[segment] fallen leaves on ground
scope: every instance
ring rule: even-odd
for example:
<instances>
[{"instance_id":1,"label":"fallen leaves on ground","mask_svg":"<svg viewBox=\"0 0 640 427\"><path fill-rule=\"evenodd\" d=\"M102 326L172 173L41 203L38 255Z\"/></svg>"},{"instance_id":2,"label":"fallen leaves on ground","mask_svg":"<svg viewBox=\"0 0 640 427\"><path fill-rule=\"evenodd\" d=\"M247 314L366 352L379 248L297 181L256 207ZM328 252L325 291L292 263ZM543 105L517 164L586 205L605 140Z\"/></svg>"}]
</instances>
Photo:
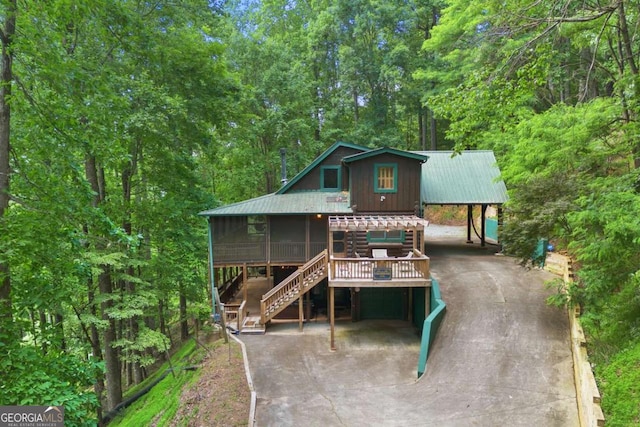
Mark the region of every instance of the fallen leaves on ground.
<instances>
[{"instance_id":1,"label":"fallen leaves on ground","mask_svg":"<svg viewBox=\"0 0 640 427\"><path fill-rule=\"evenodd\" d=\"M246 377L241 346L234 340L230 338L228 344L221 339L204 344L209 350L202 362L198 379L185 387L182 393L180 406L171 424L173 426L246 426L248 422L251 396Z\"/></svg>"}]
</instances>

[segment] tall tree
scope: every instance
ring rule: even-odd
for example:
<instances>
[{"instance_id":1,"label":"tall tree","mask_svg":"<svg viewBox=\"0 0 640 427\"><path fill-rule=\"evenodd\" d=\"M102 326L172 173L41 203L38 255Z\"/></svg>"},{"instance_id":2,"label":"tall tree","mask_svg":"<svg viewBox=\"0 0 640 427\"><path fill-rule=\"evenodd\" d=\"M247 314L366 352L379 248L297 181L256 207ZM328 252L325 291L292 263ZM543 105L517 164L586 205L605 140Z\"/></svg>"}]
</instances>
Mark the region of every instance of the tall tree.
<instances>
[{"instance_id":1,"label":"tall tree","mask_svg":"<svg viewBox=\"0 0 640 427\"><path fill-rule=\"evenodd\" d=\"M9 159L11 151L10 137L11 123L11 109L10 100L13 82L13 41L16 31L16 23L17 3L15 0L4 3L0 12L2 16L2 27L0 31L1 54L0 61L0 232L5 229L4 223L10 200L10 184L11 168ZM0 245L0 324L5 331L11 330L12 312L10 266L6 254L9 248L5 244Z\"/></svg>"}]
</instances>

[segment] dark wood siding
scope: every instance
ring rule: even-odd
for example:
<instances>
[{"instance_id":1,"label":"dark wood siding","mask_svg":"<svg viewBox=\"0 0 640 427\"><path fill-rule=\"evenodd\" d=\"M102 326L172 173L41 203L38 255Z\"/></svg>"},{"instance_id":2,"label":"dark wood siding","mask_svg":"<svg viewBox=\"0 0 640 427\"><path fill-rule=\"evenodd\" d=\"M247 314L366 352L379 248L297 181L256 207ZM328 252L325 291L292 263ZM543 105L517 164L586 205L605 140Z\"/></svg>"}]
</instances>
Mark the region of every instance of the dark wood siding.
<instances>
[{"instance_id":1,"label":"dark wood siding","mask_svg":"<svg viewBox=\"0 0 640 427\"><path fill-rule=\"evenodd\" d=\"M372 249L377 248L386 248L389 256L394 257L400 257L405 256L413 249L414 233L410 232L405 233L403 242L395 243L370 243L367 239L367 232L363 231L355 232L349 232L347 239L348 245L347 256L354 257L356 252L360 257L372 257ZM422 251L423 249L418 241L417 247Z\"/></svg>"},{"instance_id":2,"label":"dark wood siding","mask_svg":"<svg viewBox=\"0 0 640 427\"><path fill-rule=\"evenodd\" d=\"M339 147L325 159L317 165L288 190L290 192L316 190L321 190L321 171L323 166L341 166L341 186L340 190L347 190L349 183L348 169L342 165L342 159L347 156L360 153L360 151L347 147Z\"/></svg>"},{"instance_id":3,"label":"dark wood siding","mask_svg":"<svg viewBox=\"0 0 640 427\"><path fill-rule=\"evenodd\" d=\"M371 212L400 213L414 213L420 200L421 163L417 160L391 154L381 154L383 155L367 158L351 163L350 167L351 181L351 203L357 205L358 213ZM397 193L375 193L374 166L381 163L397 164Z\"/></svg>"}]
</instances>

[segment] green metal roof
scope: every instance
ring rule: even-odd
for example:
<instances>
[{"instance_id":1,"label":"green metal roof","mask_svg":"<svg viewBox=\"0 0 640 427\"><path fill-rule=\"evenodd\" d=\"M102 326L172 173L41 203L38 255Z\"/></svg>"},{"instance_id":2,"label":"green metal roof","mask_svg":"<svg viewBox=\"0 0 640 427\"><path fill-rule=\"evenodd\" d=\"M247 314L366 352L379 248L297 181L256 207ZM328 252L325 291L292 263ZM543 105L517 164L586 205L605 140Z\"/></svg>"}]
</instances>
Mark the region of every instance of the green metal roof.
<instances>
[{"instance_id":1,"label":"green metal roof","mask_svg":"<svg viewBox=\"0 0 640 427\"><path fill-rule=\"evenodd\" d=\"M244 201L201 212L198 214L204 216L233 216L295 214L352 214L353 212L350 206L350 198L348 192L327 192L316 191L312 192L301 192L282 194L273 193Z\"/></svg>"},{"instance_id":2,"label":"green metal roof","mask_svg":"<svg viewBox=\"0 0 640 427\"><path fill-rule=\"evenodd\" d=\"M500 171L492 151L473 150L456 153L452 151L436 151L402 152L418 159L429 158L422 166L421 200L422 204L504 204L508 199L506 187L500 176ZM282 189L275 193L201 212L201 216L229 216L307 214L353 214L350 204L350 196L348 192L334 192L312 191L279 194ZM337 143L319 157L320 161L339 146L346 145L356 148L364 148L349 144ZM317 158L312 164L294 178L299 179L320 162ZM369 155L370 151L350 157L357 159ZM372 150L378 154L388 151ZM389 150L398 151L393 149L380 149Z\"/></svg>"},{"instance_id":3,"label":"green metal roof","mask_svg":"<svg viewBox=\"0 0 640 427\"><path fill-rule=\"evenodd\" d=\"M508 199L506 187L500 176L500 172L493 152L486 150L474 150L457 153L451 151L421 151L416 153L428 156L428 160L422 167L421 203L426 204L504 204Z\"/></svg>"}]
</instances>

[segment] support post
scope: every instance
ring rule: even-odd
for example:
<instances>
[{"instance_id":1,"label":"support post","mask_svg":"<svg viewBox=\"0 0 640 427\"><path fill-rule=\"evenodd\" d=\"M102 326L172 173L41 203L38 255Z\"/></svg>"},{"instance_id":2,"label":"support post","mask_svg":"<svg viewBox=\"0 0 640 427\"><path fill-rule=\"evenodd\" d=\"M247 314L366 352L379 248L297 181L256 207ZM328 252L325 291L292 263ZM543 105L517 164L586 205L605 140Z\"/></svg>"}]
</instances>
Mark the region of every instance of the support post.
<instances>
[{"instance_id":1,"label":"support post","mask_svg":"<svg viewBox=\"0 0 640 427\"><path fill-rule=\"evenodd\" d=\"M409 323L413 323L413 296L414 288L409 287L408 290L408 319Z\"/></svg>"},{"instance_id":2,"label":"support post","mask_svg":"<svg viewBox=\"0 0 640 427\"><path fill-rule=\"evenodd\" d=\"M488 205L485 204L481 205L481 247L485 247L486 233L485 223L486 219L486 214L487 206Z\"/></svg>"},{"instance_id":3,"label":"support post","mask_svg":"<svg viewBox=\"0 0 640 427\"><path fill-rule=\"evenodd\" d=\"M248 297L248 268L246 263L244 263L243 266L243 301L246 301Z\"/></svg>"},{"instance_id":4,"label":"support post","mask_svg":"<svg viewBox=\"0 0 640 427\"><path fill-rule=\"evenodd\" d=\"M498 242L500 245L500 253L503 250L501 241L500 234L502 230L503 220L503 214L502 205L498 205L497 209L497 213L498 233Z\"/></svg>"},{"instance_id":5,"label":"support post","mask_svg":"<svg viewBox=\"0 0 640 427\"><path fill-rule=\"evenodd\" d=\"M306 317L310 322L311 316L311 293L309 292L308 291L305 295L306 300L305 309L306 313Z\"/></svg>"},{"instance_id":6,"label":"support post","mask_svg":"<svg viewBox=\"0 0 640 427\"><path fill-rule=\"evenodd\" d=\"M303 328L304 313L303 300L303 296L302 294L299 298L299 331L302 332Z\"/></svg>"},{"instance_id":7,"label":"support post","mask_svg":"<svg viewBox=\"0 0 640 427\"><path fill-rule=\"evenodd\" d=\"M471 239L471 232L473 216L472 212L473 206L471 205L467 205L467 243L474 243Z\"/></svg>"},{"instance_id":8,"label":"support post","mask_svg":"<svg viewBox=\"0 0 640 427\"><path fill-rule=\"evenodd\" d=\"M329 305L330 327L330 351L336 351L335 342L335 298L334 294L335 288L333 287L329 287Z\"/></svg>"}]
</instances>

